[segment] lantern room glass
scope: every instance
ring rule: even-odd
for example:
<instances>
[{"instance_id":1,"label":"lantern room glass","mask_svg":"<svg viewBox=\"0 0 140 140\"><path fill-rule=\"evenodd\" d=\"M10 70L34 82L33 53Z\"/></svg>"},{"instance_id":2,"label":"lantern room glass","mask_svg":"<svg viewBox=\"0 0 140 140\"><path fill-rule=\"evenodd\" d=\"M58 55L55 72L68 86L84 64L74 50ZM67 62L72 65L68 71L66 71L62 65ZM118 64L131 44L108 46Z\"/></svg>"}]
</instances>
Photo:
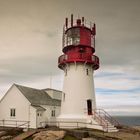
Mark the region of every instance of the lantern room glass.
<instances>
[{"instance_id":1,"label":"lantern room glass","mask_svg":"<svg viewBox=\"0 0 140 140\"><path fill-rule=\"evenodd\" d=\"M68 30L66 34L66 37L67 45L76 45L80 44L80 29L78 28L74 28L69 30Z\"/></svg>"}]
</instances>

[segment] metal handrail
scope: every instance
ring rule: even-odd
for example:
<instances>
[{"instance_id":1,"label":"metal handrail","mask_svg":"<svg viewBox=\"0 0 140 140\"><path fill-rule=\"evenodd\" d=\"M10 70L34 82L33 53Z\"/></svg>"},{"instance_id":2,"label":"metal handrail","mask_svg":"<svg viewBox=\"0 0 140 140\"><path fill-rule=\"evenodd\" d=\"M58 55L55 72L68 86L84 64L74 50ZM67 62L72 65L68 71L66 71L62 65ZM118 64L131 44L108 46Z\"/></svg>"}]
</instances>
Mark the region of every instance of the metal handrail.
<instances>
[{"instance_id":1,"label":"metal handrail","mask_svg":"<svg viewBox=\"0 0 140 140\"><path fill-rule=\"evenodd\" d=\"M17 126L17 127L26 126L29 128L29 121L28 121L24 123Z\"/></svg>"},{"instance_id":2,"label":"metal handrail","mask_svg":"<svg viewBox=\"0 0 140 140\"><path fill-rule=\"evenodd\" d=\"M81 127L83 126L79 126L83 124L86 125L99 126L105 127L104 126L104 125L99 124L95 124L91 122L91 123L82 122L78 122L66 121L47 121L49 122L45 121L41 121L43 122L40 122L40 126L44 126L42 124L48 125L53 124L55 124L51 126L55 126L59 127L61 122L61 128L62 126L63 128L62 123L65 124L69 124L70 122L71 126L68 125L68 126L65 125L64 127L72 127L83 128L86 126ZM71 125L74 124L76 125Z\"/></svg>"},{"instance_id":3,"label":"metal handrail","mask_svg":"<svg viewBox=\"0 0 140 140\"><path fill-rule=\"evenodd\" d=\"M104 123L105 123L107 124L103 126L107 128L105 129L108 129L108 125L109 121L112 125L116 126L120 126L120 123L108 114L105 110L101 109L95 109L94 112L94 114L96 114L101 117ZM108 120L108 122L104 121L107 120Z\"/></svg>"},{"instance_id":4,"label":"metal handrail","mask_svg":"<svg viewBox=\"0 0 140 140\"><path fill-rule=\"evenodd\" d=\"M77 25L76 20L80 17L76 18L73 17L73 26L71 26L71 19L68 19L68 24L67 22L68 26L66 27L65 23L64 25L65 26L63 26L66 31L68 28L75 27L76 26L77 28ZM92 29L93 25L94 27L94 22L91 22L85 19L81 26L83 26L83 25L88 28L91 29Z\"/></svg>"},{"instance_id":5,"label":"metal handrail","mask_svg":"<svg viewBox=\"0 0 140 140\"><path fill-rule=\"evenodd\" d=\"M96 110L92 110L100 116L102 116L102 119L104 117L106 119L112 124L115 126L120 126L120 123L115 119L111 116L110 117L110 113L109 115L105 110L101 109L94 109Z\"/></svg>"},{"instance_id":6,"label":"metal handrail","mask_svg":"<svg viewBox=\"0 0 140 140\"><path fill-rule=\"evenodd\" d=\"M93 116L96 121L102 126L103 126L103 129L108 131L108 124L105 120L105 119L101 117L101 116L96 113L93 115Z\"/></svg>"},{"instance_id":7,"label":"metal handrail","mask_svg":"<svg viewBox=\"0 0 140 140\"><path fill-rule=\"evenodd\" d=\"M60 63L64 61L72 61L76 59L78 60L82 60L93 61L94 63L99 65L99 58L95 55L91 55L91 57L88 53L86 54L87 53L80 55L82 54L75 54L75 55L71 57L67 55L61 55L59 58L58 62Z\"/></svg>"},{"instance_id":8,"label":"metal handrail","mask_svg":"<svg viewBox=\"0 0 140 140\"><path fill-rule=\"evenodd\" d=\"M8 126L15 127L20 128L18 127L25 126L27 128L29 128L29 125L30 121L26 121L16 120L6 120L2 119L4 120L0 120L0 126L7 127Z\"/></svg>"}]
</instances>

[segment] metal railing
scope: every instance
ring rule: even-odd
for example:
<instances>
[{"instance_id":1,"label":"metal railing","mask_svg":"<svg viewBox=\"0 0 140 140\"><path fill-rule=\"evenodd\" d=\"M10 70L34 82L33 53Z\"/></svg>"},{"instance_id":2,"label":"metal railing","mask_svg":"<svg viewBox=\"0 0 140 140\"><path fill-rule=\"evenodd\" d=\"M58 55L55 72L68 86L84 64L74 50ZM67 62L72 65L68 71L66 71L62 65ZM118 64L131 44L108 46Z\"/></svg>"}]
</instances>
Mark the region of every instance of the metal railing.
<instances>
[{"instance_id":1,"label":"metal railing","mask_svg":"<svg viewBox=\"0 0 140 140\"><path fill-rule=\"evenodd\" d=\"M29 128L29 123L31 122L27 121L13 120L0 120L0 126L5 127L10 127L23 128Z\"/></svg>"},{"instance_id":2,"label":"metal railing","mask_svg":"<svg viewBox=\"0 0 140 140\"><path fill-rule=\"evenodd\" d=\"M93 118L101 125L102 125L105 130L108 131L109 127L109 125L112 125L116 127L119 126L121 126L119 122L107 113L105 110L101 109L94 109L93 112Z\"/></svg>"},{"instance_id":3,"label":"metal railing","mask_svg":"<svg viewBox=\"0 0 140 140\"><path fill-rule=\"evenodd\" d=\"M73 56L65 55L61 55L58 60L58 63L64 63L65 61L69 62L67 61L77 61L75 60L80 61L80 60L83 61L81 60L86 61L92 62L96 65L99 65L99 58L97 56L93 55L92 56L87 53L83 54L74 54Z\"/></svg>"},{"instance_id":4,"label":"metal railing","mask_svg":"<svg viewBox=\"0 0 140 140\"><path fill-rule=\"evenodd\" d=\"M95 115L99 114L97 115L102 118L104 120L108 120L112 125L116 126L120 126L120 123L106 112L105 110L101 109L97 109L93 110L93 111Z\"/></svg>"},{"instance_id":5,"label":"metal railing","mask_svg":"<svg viewBox=\"0 0 140 140\"><path fill-rule=\"evenodd\" d=\"M67 30L67 29L72 27L77 26L77 21L76 23L77 20L78 19L73 17L73 26L71 26L71 19L69 19L67 24L69 25L65 26L67 25L64 25L64 29ZM94 27L94 22L91 22L85 19L83 23L82 21L82 27L84 25L86 27L90 29L92 29L93 25Z\"/></svg>"},{"instance_id":6,"label":"metal railing","mask_svg":"<svg viewBox=\"0 0 140 140\"><path fill-rule=\"evenodd\" d=\"M54 126L64 128L86 128L87 125L96 126L96 127L99 126L103 127L103 125L96 124L91 122L90 123L82 122L78 122L72 121L74 122L70 121L42 121L44 122L40 122L40 126L44 127L49 126Z\"/></svg>"},{"instance_id":7,"label":"metal railing","mask_svg":"<svg viewBox=\"0 0 140 140\"><path fill-rule=\"evenodd\" d=\"M97 114L94 114L92 117L100 124L98 125L102 125L104 130L107 130L108 132L108 123L103 119L105 118L103 118Z\"/></svg>"},{"instance_id":8,"label":"metal railing","mask_svg":"<svg viewBox=\"0 0 140 140\"><path fill-rule=\"evenodd\" d=\"M121 126L119 122L112 117L105 111L102 109L94 109L93 111L93 115L92 113L91 118L97 122L98 123L93 123L92 120L88 123L84 122L68 121L46 121L40 122L40 126L42 127L49 126L54 126L64 128L62 127L67 128L86 128L88 124L89 126L90 124L91 128L95 128L99 129L96 127L102 127L102 129L106 132L108 132L110 125L112 125L116 127L117 126ZM86 111L85 113L87 113Z\"/></svg>"}]
</instances>

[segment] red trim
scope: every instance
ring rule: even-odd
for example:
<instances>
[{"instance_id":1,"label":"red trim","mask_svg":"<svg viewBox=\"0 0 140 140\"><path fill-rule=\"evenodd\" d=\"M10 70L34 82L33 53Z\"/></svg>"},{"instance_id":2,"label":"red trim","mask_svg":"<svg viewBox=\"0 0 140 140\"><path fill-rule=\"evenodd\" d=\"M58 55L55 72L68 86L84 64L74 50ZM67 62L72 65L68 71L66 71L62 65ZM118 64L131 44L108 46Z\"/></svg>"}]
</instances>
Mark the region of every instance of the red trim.
<instances>
[{"instance_id":1,"label":"red trim","mask_svg":"<svg viewBox=\"0 0 140 140\"><path fill-rule=\"evenodd\" d=\"M68 52L73 48L73 49L78 47L79 48L83 47L81 48L87 48L91 49L91 52L94 53L95 52L95 48L91 46L88 46L83 44L79 44L77 45L69 45L65 47L64 47L62 51L66 54Z\"/></svg>"},{"instance_id":2,"label":"red trim","mask_svg":"<svg viewBox=\"0 0 140 140\"><path fill-rule=\"evenodd\" d=\"M80 56L81 55L76 55L72 57L70 57L67 55L61 55L58 60L58 67L60 68L64 67L67 63L71 63L78 62L85 63L93 65L93 69L96 70L99 68L99 58L98 57L94 55L90 56L84 56L86 55Z\"/></svg>"},{"instance_id":3,"label":"red trim","mask_svg":"<svg viewBox=\"0 0 140 140\"><path fill-rule=\"evenodd\" d=\"M73 62L87 63L93 65L93 69L95 70L99 68L99 58L93 54L95 51L95 40L96 28L94 23L94 25L86 26L84 23L84 18L83 16L81 21L81 19L77 19L76 22L76 24L73 24L73 13L71 16L71 27L68 27L68 18L66 18L65 23L66 28L64 28L63 41L63 49L64 55L60 56L58 62L58 67L61 68L65 66L67 62L68 63L75 63Z\"/></svg>"},{"instance_id":4,"label":"red trim","mask_svg":"<svg viewBox=\"0 0 140 140\"><path fill-rule=\"evenodd\" d=\"M91 31L88 30L84 28L80 28L80 44L87 45L87 46L91 46Z\"/></svg>"}]
</instances>

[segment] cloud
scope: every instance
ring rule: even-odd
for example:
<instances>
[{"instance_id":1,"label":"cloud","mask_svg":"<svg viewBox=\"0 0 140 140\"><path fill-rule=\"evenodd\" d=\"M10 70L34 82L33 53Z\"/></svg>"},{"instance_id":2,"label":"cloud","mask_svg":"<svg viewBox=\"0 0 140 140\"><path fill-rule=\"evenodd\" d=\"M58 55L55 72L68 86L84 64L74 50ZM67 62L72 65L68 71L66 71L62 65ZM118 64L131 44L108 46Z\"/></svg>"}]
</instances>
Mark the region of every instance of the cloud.
<instances>
[{"instance_id":1,"label":"cloud","mask_svg":"<svg viewBox=\"0 0 140 140\"><path fill-rule=\"evenodd\" d=\"M110 94L98 94L97 92L96 96L97 102L97 106L98 108L102 108L106 110L108 112L113 115L140 115L140 101L139 103L140 97L140 92L138 93L131 93L133 94L128 93L124 93Z\"/></svg>"},{"instance_id":2,"label":"cloud","mask_svg":"<svg viewBox=\"0 0 140 140\"><path fill-rule=\"evenodd\" d=\"M103 108L111 114L114 115L140 115L140 101L139 103L140 97L140 79L139 75L136 74L138 73L134 73L130 70L126 71L125 70L119 67L110 67L112 68L107 67L100 71L95 73L95 86L97 105L98 108Z\"/></svg>"},{"instance_id":3,"label":"cloud","mask_svg":"<svg viewBox=\"0 0 140 140\"><path fill-rule=\"evenodd\" d=\"M98 55L100 59L100 69L95 72L95 85L98 97L100 97L99 102L104 105L104 101L107 105L106 99L102 98L103 102L100 102L101 96L104 97L110 98L108 104L112 104L113 99L117 97L120 99L122 93L122 98L126 95L127 102L131 105L135 104L135 100L132 95L139 93L140 81L140 54L139 56L140 48L140 27L139 29L140 21L139 16L140 10L139 6L140 2L139 0L119 0L115 1L109 0L104 1L100 0L78 0L77 1L73 0L69 1L63 0L58 1L44 0L32 0L28 1L11 0L7 1L0 1L0 74L0 95L4 94L13 82L33 87L42 88L46 88L49 84L50 75L53 75L53 87L55 88L62 89L63 77L63 71L59 70L57 66L58 57L62 54L62 30L65 17L69 17L72 12L74 14L74 18L79 16L85 16L87 22L90 21L96 22L97 27L96 44L96 55ZM134 102L129 102L131 97ZM119 102L116 99L116 104Z\"/></svg>"},{"instance_id":4,"label":"cloud","mask_svg":"<svg viewBox=\"0 0 140 140\"><path fill-rule=\"evenodd\" d=\"M138 88L128 89L119 89L121 90L117 89L113 89L105 88L107 89L103 88L96 88L96 91L101 94L103 93L104 94L110 94L123 93L135 93L140 92L140 87L136 87Z\"/></svg>"},{"instance_id":5,"label":"cloud","mask_svg":"<svg viewBox=\"0 0 140 140\"><path fill-rule=\"evenodd\" d=\"M115 77L118 76L116 77L120 76L118 77L125 75L123 73L119 73L111 72L103 72L101 73L97 73L95 76L95 78L99 78L108 77L106 78L111 77Z\"/></svg>"}]
</instances>

